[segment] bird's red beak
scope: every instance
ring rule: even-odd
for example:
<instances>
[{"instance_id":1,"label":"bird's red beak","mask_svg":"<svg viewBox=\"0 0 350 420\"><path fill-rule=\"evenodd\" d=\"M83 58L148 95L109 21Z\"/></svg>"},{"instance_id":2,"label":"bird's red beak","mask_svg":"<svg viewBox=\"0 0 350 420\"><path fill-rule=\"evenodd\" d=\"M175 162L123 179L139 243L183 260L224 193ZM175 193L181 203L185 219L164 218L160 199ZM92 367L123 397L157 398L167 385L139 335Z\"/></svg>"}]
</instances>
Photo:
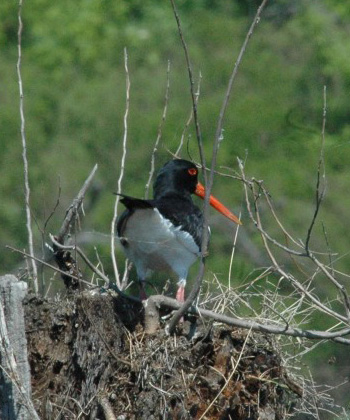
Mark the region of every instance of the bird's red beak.
<instances>
[{"instance_id":1,"label":"bird's red beak","mask_svg":"<svg viewBox=\"0 0 350 420\"><path fill-rule=\"evenodd\" d=\"M218 200L214 197L215 196L210 195L209 202L212 207L213 207L222 214L229 219L239 225L243 225L242 224L238 217L236 216L229 210ZM200 183L198 182L196 187L195 194L203 199L205 198L205 190L204 186Z\"/></svg>"}]
</instances>

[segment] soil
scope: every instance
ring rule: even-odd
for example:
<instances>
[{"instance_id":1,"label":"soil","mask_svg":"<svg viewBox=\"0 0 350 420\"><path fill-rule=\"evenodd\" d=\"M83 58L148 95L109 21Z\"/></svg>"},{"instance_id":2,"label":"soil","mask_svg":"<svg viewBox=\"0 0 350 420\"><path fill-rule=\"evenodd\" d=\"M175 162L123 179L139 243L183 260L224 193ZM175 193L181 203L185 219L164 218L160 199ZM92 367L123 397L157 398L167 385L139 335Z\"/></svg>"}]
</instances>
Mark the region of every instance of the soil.
<instances>
[{"instance_id":1,"label":"soil","mask_svg":"<svg viewBox=\"0 0 350 420\"><path fill-rule=\"evenodd\" d=\"M83 292L52 300L29 295L24 302L28 348L32 377L33 400L41 419L143 419L147 420L164 419L277 420L286 418L300 397L289 380L271 339L262 335L228 327L221 324L216 325L193 318L185 321L174 336L166 336L163 321L155 334L146 335L143 328L144 311L142 305L108 294L94 294Z\"/></svg>"}]
</instances>

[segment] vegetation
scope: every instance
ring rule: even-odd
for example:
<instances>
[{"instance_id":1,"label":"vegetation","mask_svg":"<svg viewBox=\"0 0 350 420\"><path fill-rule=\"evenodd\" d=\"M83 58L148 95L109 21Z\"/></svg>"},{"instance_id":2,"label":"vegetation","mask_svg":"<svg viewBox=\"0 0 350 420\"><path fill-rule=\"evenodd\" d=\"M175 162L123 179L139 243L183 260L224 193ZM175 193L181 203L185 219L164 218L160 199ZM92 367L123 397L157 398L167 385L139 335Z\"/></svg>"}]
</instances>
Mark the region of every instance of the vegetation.
<instances>
[{"instance_id":1,"label":"vegetation","mask_svg":"<svg viewBox=\"0 0 350 420\"><path fill-rule=\"evenodd\" d=\"M117 2L89 0L50 2L46 0L24 2L22 13L24 23L22 73L24 86L26 127L31 190L31 207L36 221L35 242L38 255L44 252L42 243L48 232L56 232L72 199L95 163L100 165L95 188L99 200L92 201L83 223L83 232L94 232L90 246L96 246L106 271L110 270L108 237L122 150L123 118L125 107L125 79L123 49L128 49L131 90L127 162L123 190L134 196L143 196L154 143L163 111L168 59L171 65L168 111L156 157L157 167L172 157L168 151L175 152L191 109L187 71L172 11L169 2L126 0ZM334 269L350 273L348 254L350 234L345 229L349 205L347 166L350 159L349 135L350 41L349 37L350 11L348 3L335 0L308 1L294 0L277 0L268 6L245 55L225 120L224 139L220 147L218 165L237 169L236 156L246 160L246 173L264 180L286 226L297 237L305 238L314 211L316 174L321 144L323 86L327 85L327 118L325 151L327 191L311 243L314 250L335 252ZM219 111L231 70L258 3L254 1L181 0L178 5L197 83L201 73L199 112L206 152L209 157ZM0 213L2 272L17 270L22 257L4 248L8 243L19 248L27 248L21 157L18 81L15 69L17 57L17 5L12 2L1 2L0 7L0 42L2 46L0 122L0 186L2 193ZM208 269L225 282L229 265L233 231L213 218L213 231ZM236 211L242 209L244 226L251 248L259 246L260 238L250 225L245 214L242 188L239 182L218 176L214 184L215 195ZM241 252L239 246L234 259L233 280L239 285L249 278L249 273L258 266L250 253ZM313 356L319 365L336 356L335 368L348 374L349 367L342 364L342 350L329 345ZM186 139L191 157L198 160L198 152L193 128L189 128ZM59 204L54 216L46 223L58 200ZM321 292L325 297L332 292L325 288ZM259 259L263 265L265 256L261 252ZM188 157L185 145L181 156Z\"/></svg>"}]
</instances>

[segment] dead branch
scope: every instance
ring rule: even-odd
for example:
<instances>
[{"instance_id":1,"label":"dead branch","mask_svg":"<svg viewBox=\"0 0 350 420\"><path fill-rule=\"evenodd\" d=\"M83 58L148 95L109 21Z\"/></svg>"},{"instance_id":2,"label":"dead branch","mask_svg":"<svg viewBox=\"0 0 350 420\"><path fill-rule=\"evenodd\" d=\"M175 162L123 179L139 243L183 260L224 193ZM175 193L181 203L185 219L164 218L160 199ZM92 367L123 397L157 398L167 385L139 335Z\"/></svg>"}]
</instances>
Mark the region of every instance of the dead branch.
<instances>
[{"instance_id":1,"label":"dead branch","mask_svg":"<svg viewBox=\"0 0 350 420\"><path fill-rule=\"evenodd\" d=\"M30 254L18 249L8 245L4 246L10 250L14 252L16 252L28 258L33 258L39 263L53 270L54 271L59 273L64 276L65 274L67 277L67 269L66 271L62 270L39 258L35 257L31 257ZM68 275L74 280L81 282L90 287L95 287L92 283L85 280L84 280L79 276L80 277L75 276L72 272ZM60 243L60 247L62 246Z\"/></svg>"},{"instance_id":2,"label":"dead branch","mask_svg":"<svg viewBox=\"0 0 350 420\"><path fill-rule=\"evenodd\" d=\"M187 67L188 75L190 86L190 92L192 101L193 115L198 145L200 157L200 159L202 166L206 166L206 163L203 146L202 136L198 114L197 99L194 86L194 81L192 68L188 49L183 33L180 18L176 7L175 0L170 0L172 7L174 16L176 21L181 43L184 51ZM206 185L206 175L207 174L203 173L204 177L204 185Z\"/></svg>"},{"instance_id":3,"label":"dead branch","mask_svg":"<svg viewBox=\"0 0 350 420\"><path fill-rule=\"evenodd\" d=\"M119 195L122 191L121 184L124 176L124 172L126 155L127 148L126 147L127 143L128 127L128 120L130 101L130 81L128 65L128 57L127 50L125 47L124 52L124 65L126 77L126 101L124 117L123 121L124 123L123 146L123 151L122 155L121 162L120 172L118 180L117 192L114 209L114 213L111 224L111 257L113 265L116 283L119 289L122 289L125 285L120 281L120 277L115 253L115 241L116 233L115 235L116 224L118 216L118 206L120 199L120 195Z\"/></svg>"},{"instance_id":4,"label":"dead branch","mask_svg":"<svg viewBox=\"0 0 350 420\"><path fill-rule=\"evenodd\" d=\"M165 94L164 105L162 117L158 127L158 131L156 140L153 149L151 157L151 168L149 173L149 177L146 184L145 189L145 199L148 199L149 195L149 189L151 184L155 169L155 157L162 135L162 129L166 118L169 99L170 79L170 60L168 61L167 74L166 89Z\"/></svg>"},{"instance_id":5,"label":"dead branch","mask_svg":"<svg viewBox=\"0 0 350 420\"><path fill-rule=\"evenodd\" d=\"M309 250L309 245L313 228L315 224L321 205L325 195L326 186L325 185L325 177L324 154L325 138L326 116L327 112L326 91L326 86L324 86L323 101L323 120L322 118L321 147L320 154L318 163L317 176L315 195L315 199L316 203L314 213L310 225L308 229L307 234L305 245L305 249L308 254ZM323 182L321 187L321 177Z\"/></svg>"},{"instance_id":6,"label":"dead branch","mask_svg":"<svg viewBox=\"0 0 350 420\"><path fill-rule=\"evenodd\" d=\"M87 189L89 188L93 178L99 166L96 164L85 181L82 187L75 198L72 203L67 210L65 218L62 224L58 234L56 237L56 241L62 244L64 244L67 236L77 216L80 209L86 193Z\"/></svg>"},{"instance_id":7,"label":"dead branch","mask_svg":"<svg viewBox=\"0 0 350 420\"><path fill-rule=\"evenodd\" d=\"M265 333L285 335L290 336L310 339L325 340L327 339L344 344L350 345L350 339L342 338L345 336L350 334L350 327L344 328L336 332L330 332L318 330L307 330L292 327L287 324L283 325L277 323L273 324L263 324L252 320L235 318L202 308L191 306L187 312L204 317L236 327ZM179 309L181 307L181 303L168 297L161 295L153 295L147 300L153 300L152 304L155 304L158 308L163 307L175 309Z\"/></svg>"},{"instance_id":8,"label":"dead branch","mask_svg":"<svg viewBox=\"0 0 350 420\"><path fill-rule=\"evenodd\" d=\"M209 199L214 179L214 172L216 165L217 155L220 141L222 140L223 122L229 99L237 73L249 41L260 18L263 9L268 0L263 0L257 12L243 44L229 81L226 93L220 113L217 126L216 132L213 143L212 157L210 174L208 180L205 170L203 169L205 184L205 197L203 211L203 226L201 246L201 257L199 271L191 291L183 305L178 311L176 311L168 325L170 334L172 334L177 324L195 300L200 290L205 269L205 257L207 253L209 238ZM175 6L174 0L171 1L178 28L179 33L185 54L188 70L190 83L194 117L195 122L202 167L206 167L203 150L203 147L198 118L197 109L197 105L194 93L194 86L188 50L182 32L180 19Z\"/></svg>"},{"instance_id":9,"label":"dead branch","mask_svg":"<svg viewBox=\"0 0 350 420\"><path fill-rule=\"evenodd\" d=\"M244 172L243 164L239 160L239 166L241 171L245 195L246 204L249 216L260 233L264 247L276 271L284 278L288 280L320 310L323 312L328 314L345 323L348 323L348 318L338 313L322 303L317 296L315 296L310 292L291 274L281 268L269 246L268 242L270 242L282 249L290 255L294 255L311 259L326 275L341 292L344 297L344 301L347 307L349 300L344 287L335 280L323 264L309 250L309 253L303 252L297 252L283 245L271 237L262 227L258 202L260 197L254 188L254 184L256 181L248 181ZM248 187L252 192L253 195L255 218L253 212L251 202L249 198ZM262 183L258 182L259 188Z\"/></svg>"},{"instance_id":10,"label":"dead branch","mask_svg":"<svg viewBox=\"0 0 350 420\"><path fill-rule=\"evenodd\" d=\"M27 155L27 147L25 126L24 107L24 94L21 73L22 47L21 49L23 24L22 21L22 0L19 0L18 9L18 49L17 72L19 88L20 101L19 108L20 112L21 126L22 154L24 174L25 203L26 217L26 224L28 235L28 244L30 256L34 257L33 234L31 224L30 194L29 175L29 171ZM38 293L38 273L35 259L31 258L32 276L35 293Z\"/></svg>"},{"instance_id":11,"label":"dead branch","mask_svg":"<svg viewBox=\"0 0 350 420\"><path fill-rule=\"evenodd\" d=\"M130 295L125 294L116 284L110 282L109 278L100 270L94 265L80 248L76 245L63 245L56 241L54 236L50 235L51 240L56 247L64 251L72 251L72 250L76 251L90 269L94 273L101 278L105 282L105 286L112 288L115 291L121 296L132 301L136 302L140 302L140 299ZM92 287L91 283L90 284Z\"/></svg>"},{"instance_id":12,"label":"dead branch","mask_svg":"<svg viewBox=\"0 0 350 420\"><path fill-rule=\"evenodd\" d=\"M189 126L193 118L193 105L191 108L190 114L184 126L181 136L179 145L174 155L176 157L180 156L180 153L183 146L185 136ZM197 90L195 93L195 97L196 105L198 105L198 101L200 96L200 88L202 76L200 72L198 78Z\"/></svg>"},{"instance_id":13,"label":"dead branch","mask_svg":"<svg viewBox=\"0 0 350 420\"><path fill-rule=\"evenodd\" d=\"M57 246L57 243L62 244L66 243L66 239L72 228L72 226L75 222L87 191L98 168L98 165L96 164L68 209L64 220L58 234L55 238L55 242L52 242L53 246L52 247L55 261L60 269L65 273L62 277L67 288L73 290L77 290L80 284L79 280L82 276L74 258L73 257L70 252L65 251Z\"/></svg>"},{"instance_id":14,"label":"dead branch","mask_svg":"<svg viewBox=\"0 0 350 420\"><path fill-rule=\"evenodd\" d=\"M256 26L259 22L261 17L262 12L268 0L263 0L257 11L252 23L248 31L235 64L231 75L229 81L228 85L222 106L220 112L215 135L215 139L213 147L213 159L217 158L216 157L217 151L218 148L216 144L222 136L224 118L227 108L230 97L237 74L248 44L251 37L252 36ZM216 165L212 163L211 171L213 171Z\"/></svg>"}]
</instances>

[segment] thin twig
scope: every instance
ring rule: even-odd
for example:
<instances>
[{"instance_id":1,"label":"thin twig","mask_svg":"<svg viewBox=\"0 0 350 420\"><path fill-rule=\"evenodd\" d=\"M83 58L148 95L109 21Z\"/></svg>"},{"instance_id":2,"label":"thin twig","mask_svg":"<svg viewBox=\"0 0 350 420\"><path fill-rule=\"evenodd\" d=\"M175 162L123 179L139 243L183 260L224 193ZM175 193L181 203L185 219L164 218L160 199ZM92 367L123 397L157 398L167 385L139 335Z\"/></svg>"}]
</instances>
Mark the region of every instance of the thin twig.
<instances>
[{"instance_id":1,"label":"thin twig","mask_svg":"<svg viewBox=\"0 0 350 420\"><path fill-rule=\"evenodd\" d=\"M199 269L194 285L191 290L191 291L183 305L172 317L167 327L167 333L172 334L183 315L191 305L193 303L199 292L205 270L205 258L206 252L202 252L207 249L208 235L208 213L206 203L208 205L209 195L206 195L206 199L204 204L203 229L201 248L201 255ZM190 90L192 102L194 121L200 157L202 167L206 167L206 163L205 158L201 132L198 115L197 101L194 89L194 82L192 69L188 49L184 37L181 25L181 23L174 0L170 0L177 25L180 38L185 55L190 85ZM205 187L207 184L207 179L206 172L203 170L204 181Z\"/></svg>"},{"instance_id":2,"label":"thin twig","mask_svg":"<svg viewBox=\"0 0 350 420\"><path fill-rule=\"evenodd\" d=\"M148 199L149 195L149 190L154 173L155 169L155 155L158 149L159 143L161 139L162 135L162 130L166 117L169 98L170 80L170 61L169 59L167 69L167 78L165 96L163 112L162 117L160 123L158 127L158 131L157 136L152 153L151 160L151 169L149 173L149 177L145 187L145 198Z\"/></svg>"},{"instance_id":3,"label":"thin twig","mask_svg":"<svg viewBox=\"0 0 350 420\"><path fill-rule=\"evenodd\" d=\"M235 252L238 235L239 230L239 226L238 224L234 232L232 249L229 266L228 283L229 290L231 287L231 280L232 270L233 260ZM239 220L241 216L239 213Z\"/></svg>"},{"instance_id":4,"label":"thin twig","mask_svg":"<svg viewBox=\"0 0 350 420\"><path fill-rule=\"evenodd\" d=\"M326 91L326 86L324 86L323 97L323 121L322 119L321 147L319 159L318 164L317 174L316 191L315 193L316 197L316 205L312 220L308 230L305 245L305 249L308 254L309 251L309 245L313 228L315 224L320 208L322 202L325 195L325 188L326 190L325 181L325 173L324 156L325 136L326 116L327 112ZM321 177L322 179L322 191L321 188Z\"/></svg>"},{"instance_id":5,"label":"thin twig","mask_svg":"<svg viewBox=\"0 0 350 420\"><path fill-rule=\"evenodd\" d=\"M59 248L65 250L73 250L77 252L89 268L98 276L103 280L104 280L105 284L109 285L111 284L109 278L100 270L94 265L80 248L76 245L65 245L65 246L57 242L51 234L50 237L53 243ZM119 285L114 285L113 288L119 295L128 299L136 302L140 302L140 299L137 298L132 296L127 295L117 286Z\"/></svg>"},{"instance_id":6,"label":"thin twig","mask_svg":"<svg viewBox=\"0 0 350 420\"><path fill-rule=\"evenodd\" d=\"M124 48L124 65L126 77L126 101L124 117L123 153L122 153L120 173L118 181L117 193L120 194L122 190L121 184L123 179L124 173L126 154L127 149L126 147L127 143L128 127L128 120L130 100L130 81L128 65L128 57L127 50L128 49ZM118 215L118 205L120 200L120 196L121 195L116 195L114 210L114 214L112 219L111 228L111 255L114 271L115 278L118 288L122 288L115 252L115 233L116 223Z\"/></svg>"},{"instance_id":7,"label":"thin twig","mask_svg":"<svg viewBox=\"0 0 350 420\"><path fill-rule=\"evenodd\" d=\"M185 136L193 117L193 105L191 108L190 114L186 122L183 130L182 133L179 145L175 153L175 156L179 156L180 153L183 146ZM199 73L197 88L197 90L195 94L195 99L197 107L198 106L198 102L200 95L200 88L202 77L201 73Z\"/></svg>"},{"instance_id":8,"label":"thin twig","mask_svg":"<svg viewBox=\"0 0 350 420\"><path fill-rule=\"evenodd\" d=\"M233 71L229 81L227 90L220 113L213 145L212 157L210 174L208 180L206 172L203 168L205 183L205 195L203 211L203 225L201 245L201 255L199 271L189 295L180 310L176 311L169 323L169 334L173 333L177 324L185 313L195 300L198 295L202 283L205 270L205 258L208 252L207 251L209 239L209 199L213 183L219 144L222 139L222 132L223 122L233 84L235 79L249 40L253 32L256 25L259 21L261 13L268 0L263 1L257 12L243 44ZM196 130L199 125L197 111L197 105L195 99L194 93L192 73L187 46L184 40L180 20L175 7L174 0L171 0L175 17L177 22L179 32L185 53L188 69L190 81L193 107ZM199 137L200 131L196 131L200 153L202 167L206 167L203 150L202 139Z\"/></svg>"},{"instance_id":9,"label":"thin twig","mask_svg":"<svg viewBox=\"0 0 350 420\"><path fill-rule=\"evenodd\" d=\"M270 242L276 246L280 248L286 252L293 255L303 257L307 257L307 252L302 252L296 251L290 248L285 246L273 238L263 229L262 225L258 223L258 222L254 216L251 208L251 204L248 195L248 188L253 191L254 186L254 182L258 184L259 188L261 187L261 183L255 180L254 181L248 181L245 175L244 170L243 162L239 159L238 160L239 167L242 175L242 179L245 190L246 201L248 213L250 218L254 224L261 234ZM259 197L254 195L255 204Z\"/></svg>"},{"instance_id":10,"label":"thin twig","mask_svg":"<svg viewBox=\"0 0 350 420\"><path fill-rule=\"evenodd\" d=\"M22 48L21 49L23 24L21 14L22 16L22 0L19 0L18 9L18 49L17 72L19 88L20 103L19 105L21 125L22 155L24 170L25 205L26 217L26 226L28 234L28 244L30 257L34 257L33 234L31 224L30 193L29 176L29 170L27 156L27 147L25 127L24 106L24 94L21 74L21 70ZM32 276L35 293L38 293L38 272L35 259L31 258Z\"/></svg>"},{"instance_id":11,"label":"thin twig","mask_svg":"<svg viewBox=\"0 0 350 420\"><path fill-rule=\"evenodd\" d=\"M190 91L192 102L194 122L195 126L196 134L199 150L201 165L206 166L202 137L201 131L198 114L197 100L196 95L194 88L194 81L191 63L188 48L183 34L182 27L179 15L175 4L175 0L170 0L176 21L181 42L184 50L187 67L189 80L190 84ZM204 172L204 185L206 185L207 180Z\"/></svg>"},{"instance_id":12,"label":"thin twig","mask_svg":"<svg viewBox=\"0 0 350 420\"><path fill-rule=\"evenodd\" d=\"M235 64L231 75L229 81L225 96L220 112L216 130L215 139L217 143L222 135L223 123L228 104L232 91L233 85L237 75L239 67L241 63L247 47L249 41L253 33L256 26L260 20L261 14L268 0L263 0L257 11L252 23L248 31ZM214 145L213 155L216 155L215 148L215 142ZM212 171L216 166L212 164Z\"/></svg>"},{"instance_id":13,"label":"thin twig","mask_svg":"<svg viewBox=\"0 0 350 420\"><path fill-rule=\"evenodd\" d=\"M290 274L283 270L278 263L267 242L270 241L275 244L282 245L273 239L262 229L259 210L256 193L254 191L253 184L250 185L253 191L255 205L256 219L253 216L250 202L248 194L248 183L244 182L245 195L247 208L249 216L254 223L261 234L264 246L273 265L278 273L283 277L291 281L294 286L311 300L319 309L341 321L347 322L348 318L332 310L322 303L318 298L313 296L308 290ZM325 270L325 274L331 275L322 264L310 253L308 257L313 260L316 265L319 264L319 268ZM242 179L246 180L242 162L240 162L240 167L242 175ZM281 246L281 248L285 250L290 254L295 252L285 247ZM305 254L299 254L299 256L308 256Z\"/></svg>"},{"instance_id":14,"label":"thin twig","mask_svg":"<svg viewBox=\"0 0 350 420\"><path fill-rule=\"evenodd\" d=\"M28 258L34 258L36 262L37 262L51 269L56 272L64 275L68 275L73 279L83 283L91 287L91 288L95 288L96 286L85 280L84 280L80 277L75 276L72 274L67 274L67 271L62 270L55 266L50 264L47 262L39 258L30 256L30 254L26 252L8 245L4 247L14 252L16 252ZM61 243L60 246L62 247Z\"/></svg>"}]
</instances>

